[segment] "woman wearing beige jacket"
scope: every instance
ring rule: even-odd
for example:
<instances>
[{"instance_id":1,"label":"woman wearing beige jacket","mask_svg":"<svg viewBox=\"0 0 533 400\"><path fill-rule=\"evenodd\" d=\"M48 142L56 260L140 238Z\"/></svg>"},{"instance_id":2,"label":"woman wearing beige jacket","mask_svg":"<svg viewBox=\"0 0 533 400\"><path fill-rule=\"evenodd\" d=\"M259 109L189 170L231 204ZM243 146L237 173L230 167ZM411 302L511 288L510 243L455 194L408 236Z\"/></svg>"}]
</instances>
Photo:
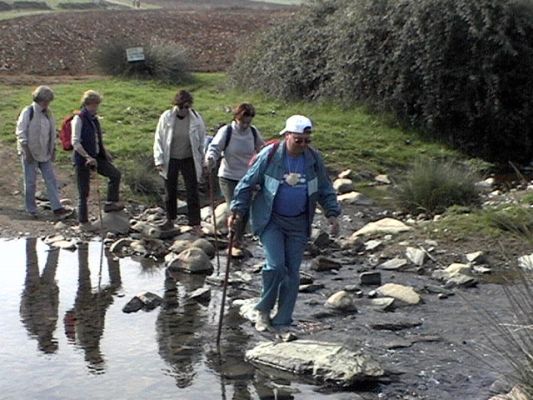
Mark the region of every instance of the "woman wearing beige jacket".
<instances>
[{"instance_id":1,"label":"woman wearing beige jacket","mask_svg":"<svg viewBox=\"0 0 533 400\"><path fill-rule=\"evenodd\" d=\"M191 94L184 90L179 90L176 95L173 103L174 107L161 115L156 129L153 149L155 166L165 181L167 221L160 228L164 230L172 229L177 215L177 189L178 175L180 171L183 177L187 194L188 217L189 223L197 234L201 234L200 223L200 207L198 187L198 182L201 178L203 169L204 145L206 130L202 117L192 108L193 98Z\"/></svg>"}]
</instances>

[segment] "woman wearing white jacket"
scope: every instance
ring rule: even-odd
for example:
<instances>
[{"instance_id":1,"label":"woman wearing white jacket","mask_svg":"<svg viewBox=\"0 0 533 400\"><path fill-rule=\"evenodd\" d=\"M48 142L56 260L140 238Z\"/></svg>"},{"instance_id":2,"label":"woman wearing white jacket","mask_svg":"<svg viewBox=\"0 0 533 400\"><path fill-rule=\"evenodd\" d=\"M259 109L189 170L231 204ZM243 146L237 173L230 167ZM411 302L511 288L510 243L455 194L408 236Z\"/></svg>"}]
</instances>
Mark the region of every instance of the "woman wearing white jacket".
<instances>
[{"instance_id":1,"label":"woman wearing white jacket","mask_svg":"<svg viewBox=\"0 0 533 400\"><path fill-rule=\"evenodd\" d=\"M167 221L160 228L164 230L173 229L175 220L177 216L177 191L178 175L180 171L184 179L187 196L188 216L189 224L197 234L201 234L200 221L200 207L198 187L198 182L202 176L204 152L204 144L206 129L202 117L192 108L193 98L191 94L183 89L176 93L173 108L166 111L160 116L156 131L153 149L155 166L165 181Z\"/></svg>"},{"instance_id":2,"label":"woman wearing white jacket","mask_svg":"<svg viewBox=\"0 0 533 400\"><path fill-rule=\"evenodd\" d=\"M17 149L21 159L24 176L25 209L28 214L34 217L38 217L38 212L35 198L37 170L39 168L45 182L48 196L54 215L61 219L71 213L64 208L60 202L58 187L53 167L53 163L55 159L55 141L56 135L54 118L49 107L54 98L54 92L47 86L38 86L32 94L33 98L33 103L21 111L16 125Z\"/></svg>"}]
</instances>

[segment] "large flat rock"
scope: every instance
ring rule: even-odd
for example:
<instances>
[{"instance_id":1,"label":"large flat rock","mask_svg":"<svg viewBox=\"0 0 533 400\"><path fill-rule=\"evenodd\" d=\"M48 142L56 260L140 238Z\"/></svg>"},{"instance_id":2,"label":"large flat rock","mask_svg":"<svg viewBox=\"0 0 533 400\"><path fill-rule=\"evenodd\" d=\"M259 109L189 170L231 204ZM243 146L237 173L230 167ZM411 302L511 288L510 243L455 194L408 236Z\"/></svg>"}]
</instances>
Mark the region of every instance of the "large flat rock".
<instances>
[{"instance_id":1,"label":"large flat rock","mask_svg":"<svg viewBox=\"0 0 533 400\"><path fill-rule=\"evenodd\" d=\"M245 359L251 363L276 369L298 375L310 377L317 383L328 383L346 387L352 387L375 380L384 375L384 371L378 363L371 356L364 354L362 350L353 351L340 344L307 340L298 340L286 343L263 342L254 348L246 352Z\"/></svg>"}]
</instances>

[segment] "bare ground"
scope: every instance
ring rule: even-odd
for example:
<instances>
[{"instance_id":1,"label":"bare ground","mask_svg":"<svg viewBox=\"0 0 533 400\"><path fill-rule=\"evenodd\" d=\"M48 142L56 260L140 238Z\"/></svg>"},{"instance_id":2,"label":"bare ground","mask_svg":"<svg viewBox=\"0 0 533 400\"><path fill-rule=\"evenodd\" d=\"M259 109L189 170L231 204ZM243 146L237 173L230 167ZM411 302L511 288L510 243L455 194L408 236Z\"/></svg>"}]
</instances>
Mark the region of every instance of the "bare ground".
<instances>
[{"instance_id":1,"label":"bare ground","mask_svg":"<svg viewBox=\"0 0 533 400\"><path fill-rule=\"evenodd\" d=\"M291 8L276 8L269 10L261 10L246 8L206 8L186 9L136 10L117 11L113 10L75 12L28 16L0 21L0 75L14 74L65 75L96 74L94 59L95 51L104 44L126 39L130 43L135 43L141 46L154 39L178 44L187 48L193 71L224 71L233 61L237 50L248 43L254 34L268 27L291 13Z\"/></svg>"}]
</instances>

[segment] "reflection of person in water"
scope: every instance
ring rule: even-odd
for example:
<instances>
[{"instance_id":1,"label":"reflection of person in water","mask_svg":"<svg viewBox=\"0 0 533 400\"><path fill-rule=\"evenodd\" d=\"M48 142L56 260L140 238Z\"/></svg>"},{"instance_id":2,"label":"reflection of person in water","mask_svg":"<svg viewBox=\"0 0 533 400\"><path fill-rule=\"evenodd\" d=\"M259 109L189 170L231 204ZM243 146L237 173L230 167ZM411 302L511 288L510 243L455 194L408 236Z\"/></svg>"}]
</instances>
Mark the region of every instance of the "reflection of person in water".
<instances>
[{"instance_id":1,"label":"reflection of person in water","mask_svg":"<svg viewBox=\"0 0 533 400\"><path fill-rule=\"evenodd\" d=\"M185 388L192 384L195 374L195 364L200 363L202 344L200 334L204 321L200 314L201 306L194 301L184 301L183 306L179 308L178 293L175 277L168 276L165 281L165 292L162 306L156 322L157 337L159 348L159 353L162 359L167 362L172 369L171 375L176 378L176 385L180 388ZM179 281L185 285L187 292L192 291L202 286L202 281L196 277L182 274Z\"/></svg>"},{"instance_id":2,"label":"reflection of person in water","mask_svg":"<svg viewBox=\"0 0 533 400\"><path fill-rule=\"evenodd\" d=\"M74 308L66 312L64 319L65 333L71 343L77 343L85 352L85 357L91 371L98 372L103 370L104 359L100 349L100 341L103 334L106 311L113 301L113 295L121 285L119 261L114 259L110 254L106 253L107 262L109 271L110 284L104 288L98 287L97 291L93 293L88 259L88 245L85 243L80 245L78 251L79 265L78 288L75 301Z\"/></svg>"},{"instance_id":3,"label":"reflection of person in water","mask_svg":"<svg viewBox=\"0 0 533 400\"><path fill-rule=\"evenodd\" d=\"M39 350L45 353L55 353L58 347L57 340L52 336L56 328L58 314L59 290L55 278L58 263L59 249L49 250L46 263L42 274L39 273L39 268L36 247L37 239L29 237L26 241L26 276L21 300L20 311L21 319L29 334L37 339Z\"/></svg>"}]
</instances>

